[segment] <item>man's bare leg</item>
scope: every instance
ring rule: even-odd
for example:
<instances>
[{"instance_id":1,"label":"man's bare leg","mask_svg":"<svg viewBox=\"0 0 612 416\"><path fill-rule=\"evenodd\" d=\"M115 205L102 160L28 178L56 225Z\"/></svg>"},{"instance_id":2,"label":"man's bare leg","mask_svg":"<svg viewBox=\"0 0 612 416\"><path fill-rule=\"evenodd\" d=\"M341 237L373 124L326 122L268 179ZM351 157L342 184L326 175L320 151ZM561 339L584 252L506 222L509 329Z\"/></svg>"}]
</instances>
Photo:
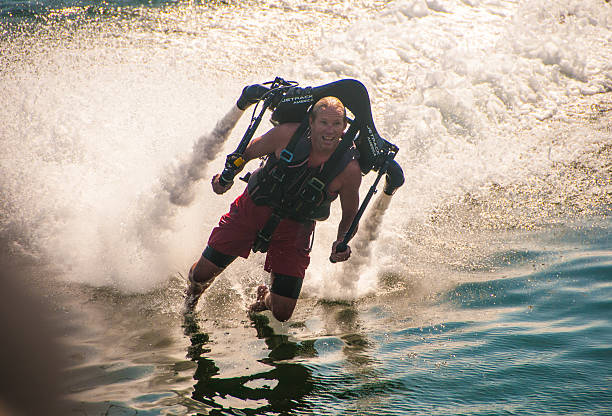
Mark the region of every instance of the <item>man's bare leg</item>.
<instances>
[{"instance_id":1,"label":"man's bare leg","mask_svg":"<svg viewBox=\"0 0 612 416\"><path fill-rule=\"evenodd\" d=\"M273 316L278 320L282 322L287 321L291 316L296 306L297 300L290 297L279 295L270 291L266 285L260 285L257 290L257 295L256 302L249 307L249 312L253 313L268 310L272 311ZM271 276L274 282L275 277L273 272Z\"/></svg>"},{"instance_id":2,"label":"man's bare leg","mask_svg":"<svg viewBox=\"0 0 612 416\"><path fill-rule=\"evenodd\" d=\"M204 257L201 257L191 268L188 275L189 283L186 293L184 308L185 313L189 313L194 310L201 295L212 283L214 280L224 269L217 266Z\"/></svg>"}]
</instances>

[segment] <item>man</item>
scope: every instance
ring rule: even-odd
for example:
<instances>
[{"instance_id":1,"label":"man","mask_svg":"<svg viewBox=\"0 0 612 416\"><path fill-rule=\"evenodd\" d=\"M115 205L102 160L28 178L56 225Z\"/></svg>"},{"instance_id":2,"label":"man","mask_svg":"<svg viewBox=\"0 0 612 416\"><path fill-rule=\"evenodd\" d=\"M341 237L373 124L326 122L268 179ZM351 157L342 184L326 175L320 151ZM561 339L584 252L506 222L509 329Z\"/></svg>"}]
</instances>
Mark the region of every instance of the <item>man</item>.
<instances>
[{"instance_id":1,"label":"man","mask_svg":"<svg viewBox=\"0 0 612 416\"><path fill-rule=\"evenodd\" d=\"M350 247L341 253L336 250L337 245L343 240L359 208L359 188L361 181L361 170L355 157L354 148L350 148L346 153L333 159L336 168L325 188L320 218L303 218L299 216L282 219L272 234L264 268L271 273L272 287L260 286L257 292L257 300L249 309L254 312L270 310L278 321L286 321L291 317L297 301L306 269L309 263L310 242L315 219L325 219L329 212L329 203L339 195L342 209L342 217L338 227L336 240L332 245L330 259L334 261L346 261L351 253ZM198 262L193 265L189 273L190 282L185 303L186 312L194 309L201 294L226 267L238 256L247 257L259 232L273 213L274 201L278 202L279 194L270 190L270 176L293 136L298 131L299 123L284 123L273 128L263 135L251 141L242 157L246 161L269 155L266 165L251 176L247 190L232 203L229 212L221 218L218 226L213 229L206 248ZM314 104L308 119L309 128L300 138L294 151L295 157L286 167L282 187L285 196L295 194L313 174L321 170L337 149L347 125L346 111L342 102L334 97L324 97ZM223 186L219 181L220 174L212 178L212 190L219 195L225 192L233 185Z\"/></svg>"}]
</instances>

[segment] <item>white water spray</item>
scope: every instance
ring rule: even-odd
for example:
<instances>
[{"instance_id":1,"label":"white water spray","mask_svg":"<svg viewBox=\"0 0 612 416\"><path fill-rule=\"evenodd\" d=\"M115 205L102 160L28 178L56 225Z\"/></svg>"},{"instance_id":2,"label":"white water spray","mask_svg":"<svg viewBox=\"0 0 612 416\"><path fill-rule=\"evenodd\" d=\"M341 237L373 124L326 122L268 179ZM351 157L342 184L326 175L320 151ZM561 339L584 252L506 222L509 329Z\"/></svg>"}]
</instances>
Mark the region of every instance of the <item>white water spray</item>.
<instances>
[{"instance_id":1,"label":"white water spray","mask_svg":"<svg viewBox=\"0 0 612 416\"><path fill-rule=\"evenodd\" d=\"M389 206L392 196L382 192L368 209L368 213L359 230L355 237L353 244L353 251L358 255L350 261L343 264L343 275L356 275L360 268L369 262L371 254L371 245L377 238L379 234L381 224L383 220L385 212Z\"/></svg>"},{"instance_id":2,"label":"white water spray","mask_svg":"<svg viewBox=\"0 0 612 416\"><path fill-rule=\"evenodd\" d=\"M209 163L218 157L225 142L243 113L243 111L234 106L215 126L210 133L199 138L193 147L193 151L176 166L168 171L164 177L160 179L160 186L149 199L143 201L142 211L148 214L139 218L135 225L137 233L145 248L157 252L162 246L159 240L159 231L171 229L173 219L177 213L177 207L185 207L191 205L194 201L196 196L194 186L199 180L203 178Z\"/></svg>"},{"instance_id":3,"label":"white water spray","mask_svg":"<svg viewBox=\"0 0 612 416\"><path fill-rule=\"evenodd\" d=\"M229 136L244 111L234 106L215 126L213 130L210 134L203 136L195 143L192 154L170 174L162 180L163 189L168 192L170 202L176 205L183 206L191 205L195 197L193 186L197 181L203 178L208 163L214 160L218 157L223 145Z\"/></svg>"},{"instance_id":4,"label":"white water spray","mask_svg":"<svg viewBox=\"0 0 612 416\"><path fill-rule=\"evenodd\" d=\"M445 263L454 241L440 241L440 254L432 253L429 241L413 230L428 227L431 215L469 195L481 204L468 207L483 210L503 191L509 201L496 212L480 212L494 227L532 222L514 213L521 202L537 208L555 194L554 203L573 207L576 201L607 199L609 125L578 127L569 111L576 103L602 103L597 95L610 90L610 6L599 0L578 0L518 2L429 2L401 0L383 6L343 7L343 3L309 3L305 14L302 2L288 0L285 7L205 8L188 5L149 10L127 22L125 13L100 22L88 15L41 24L42 32L9 29L0 42L0 141L4 150L0 156L0 186L2 192L0 236L30 257L49 265L61 276L74 281L146 291L178 269L183 270L206 238L211 224L226 207L230 197L206 198L197 185L215 154L222 164L220 149L224 134L203 136L189 153L193 138L201 134L203 124L216 121L227 94L245 84L278 75L317 86L341 78L356 78L365 84L371 96L374 120L380 133L401 148L398 161L405 172L411 195L399 190L386 215L394 215L394 227L381 227L374 235L381 244L369 242L368 249L381 254L373 264L360 266L357 293L373 287L385 263L400 269L429 262ZM333 280L349 274L347 265L328 266L329 247L335 237L336 219L320 225L304 289L330 299L348 292ZM359 242L369 221L365 218L355 239L352 263L361 257ZM190 154L173 169L162 170L178 154ZM583 175L575 179L560 169L567 165ZM321 35L303 38L304 31Z\"/></svg>"},{"instance_id":5,"label":"white water spray","mask_svg":"<svg viewBox=\"0 0 612 416\"><path fill-rule=\"evenodd\" d=\"M392 196L382 192L367 209L365 218L361 220L359 228L351 244L352 255L348 261L340 265L333 279L325 279L324 286L321 296L343 299L353 299L362 295L372 289L368 286L374 282L366 282L366 287L359 287L359 283L362 279L362 275L369 264L371 259L373 244L378 238L385 213L389 207Z\"/></svg>"}]
</instances>

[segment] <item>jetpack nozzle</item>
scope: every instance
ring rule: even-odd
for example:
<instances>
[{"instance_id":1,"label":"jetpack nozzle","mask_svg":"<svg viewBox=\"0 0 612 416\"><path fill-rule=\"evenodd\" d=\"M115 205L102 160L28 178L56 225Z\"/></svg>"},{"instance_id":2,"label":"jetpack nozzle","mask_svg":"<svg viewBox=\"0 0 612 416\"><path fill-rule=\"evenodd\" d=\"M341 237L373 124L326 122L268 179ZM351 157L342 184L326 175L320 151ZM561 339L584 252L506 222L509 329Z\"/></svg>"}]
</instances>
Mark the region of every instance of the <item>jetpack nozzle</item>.
<instances>
[{"instance_id":1,"label":"jetpack nozzle","mask_svg":"<svg viewBox=\"0 0 612 416\"><path fill-rule=\"evenodd\" d=\"M398 188L403 185L405 180L403 171L399 164L394 160L389 161L386 171L385 184L383 189L384 193L388 195L393 195Z\"/></svg>"},{"instance_id":2,"label":"jetpack nozzle","mask_svg":"<svg viewBox=\"0 0 612 416\"><path fill-rule=\"evenodd\" d=\"M239 98L236 103L237 107L242 110L246 110L250 105L255 103L261 99L270 89L270 88L260 84L252 84L254 85L249 85L244 88Z\"/></svg>"}]
</instances>

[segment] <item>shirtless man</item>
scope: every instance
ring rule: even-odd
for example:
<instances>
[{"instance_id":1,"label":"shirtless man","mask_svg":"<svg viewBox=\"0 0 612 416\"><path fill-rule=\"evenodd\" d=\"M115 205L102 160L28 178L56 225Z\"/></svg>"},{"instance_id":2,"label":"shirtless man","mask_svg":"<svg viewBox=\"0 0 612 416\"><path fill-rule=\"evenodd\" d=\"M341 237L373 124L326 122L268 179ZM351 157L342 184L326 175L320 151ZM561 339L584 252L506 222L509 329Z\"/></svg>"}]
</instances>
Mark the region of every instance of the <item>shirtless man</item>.
<instances>
[{"instance_id":1,"label":"shirtless man","mask_svg":"<svg viewBox=\"0 0 612 416\"><path fill-rule=\"evenodd\" d=\"M185 307L186 311L193 311L200 296L214 280L237 256L247 258L258 232L272 214L273 210L267 203L274 195L261 190L267 182L263 179L272 169L298 128L299 123L284 123L273 128L263 135L251 141L242 157L246 161L269 155L266 165L254 173L245 192L233 202L228 213L221 218L218 226L213 229L206 248L198 261L191 267ZM270 241L264 269L271 273L272 287L260 286L257 292L257 300L249 309L254 312L270 309L274 317L280 321L287 321L293 313L309 261L310 242L315 220L321 220L326 218L298 218L283 218L275 230ZM339 145L347 125L346 110L341 101L334 97L324 97L314 104L309 117L309 128L300 140L294 152L296 156L286 169L293 182L287 192L291 193L312 176L312 172L318 172L330 158ZM342 212L336 239L332 245L330 259L335 262L346 261L351 253L350 247L340 253L335 248L343 240L359 208L359 188L361 181L361 171L353 149L349 148L340 159L336 158L337 167L324 190L323 211L329 213L329 204L339 195ZM233 185L223 186L219 181L220 174L212 178L212 190L219 195L225 192Z\"/></svg>"}]
</instances>

